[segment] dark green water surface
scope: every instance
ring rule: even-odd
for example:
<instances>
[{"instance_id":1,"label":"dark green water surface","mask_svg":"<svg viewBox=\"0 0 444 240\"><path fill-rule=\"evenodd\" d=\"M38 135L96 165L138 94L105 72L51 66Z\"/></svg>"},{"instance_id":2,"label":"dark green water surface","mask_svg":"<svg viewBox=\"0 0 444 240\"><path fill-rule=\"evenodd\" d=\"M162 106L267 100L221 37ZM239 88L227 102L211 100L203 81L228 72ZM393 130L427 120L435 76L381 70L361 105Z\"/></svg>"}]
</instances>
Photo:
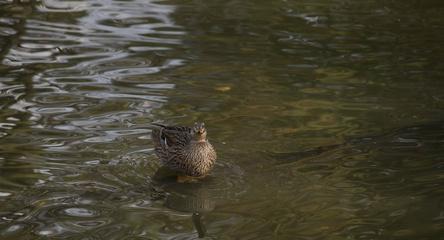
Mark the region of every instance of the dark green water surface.
<instances>
[{"instance_id":1,"label":"dark green water surface","mask_svg":"<svg viewBox=\"0 0 444 240\"><path fill-rule=\"evenodd\" d=\"M0 239L197 239L348 239L442 239L444 231L444 4L442 0L371 0L353 1L349 0L203 1L102 0L74 1L44 0L40 1L0 1ZM150 123L154 121L182 125L204 120L208 127L209 137L218 152L218 163L209 177L197 183L179 184L158 171L160 165L153 152Z\"/></svg>"}]
</instances>

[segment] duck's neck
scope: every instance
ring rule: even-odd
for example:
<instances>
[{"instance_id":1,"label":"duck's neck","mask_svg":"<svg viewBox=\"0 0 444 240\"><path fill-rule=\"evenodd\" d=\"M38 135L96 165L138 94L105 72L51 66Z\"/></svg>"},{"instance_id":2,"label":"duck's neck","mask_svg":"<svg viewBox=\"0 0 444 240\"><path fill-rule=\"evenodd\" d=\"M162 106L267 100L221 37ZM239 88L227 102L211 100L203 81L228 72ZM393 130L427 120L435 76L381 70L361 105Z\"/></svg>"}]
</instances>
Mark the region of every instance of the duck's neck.
<instances>
[{"instance_id":1,"label":"duck's neck","mask_svg":"<svg viewBox=\"0 0 444 240\"><path fill-rule=\"evenodd\" d=\"M192 137L192 142L197 143L206 143L207 141L206 134L197 134Z\"/></svg>"},{"instance_id":2,"label":"duck's neck","mask_svg":"<svg viewBox=\"0 0 444 240\"><path fill-rule=\"evenodd\" d=\"M195 140L193 140L190 142L197 144L207 143L207 139L199 139Z\"/></svg>"}]
</instances>

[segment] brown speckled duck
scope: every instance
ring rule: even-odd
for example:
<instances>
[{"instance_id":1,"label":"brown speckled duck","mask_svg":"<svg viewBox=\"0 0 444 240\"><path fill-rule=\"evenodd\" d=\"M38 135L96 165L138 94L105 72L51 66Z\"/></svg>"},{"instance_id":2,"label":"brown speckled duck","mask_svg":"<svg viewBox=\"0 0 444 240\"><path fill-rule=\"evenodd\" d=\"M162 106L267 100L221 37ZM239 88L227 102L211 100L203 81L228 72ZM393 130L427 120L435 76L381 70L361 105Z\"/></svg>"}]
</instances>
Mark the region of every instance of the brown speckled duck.
<instances>
[{"instance_id":1,"label":"brown speckled duck","mask_svg":"<svg viewBox=\"0 0 444 240\"><path fill-rule=\"evenodd\" d=\"M195 178L202 178L206 176L213 167L217 157L215 150L207 139L207 134L204 123L195 123L194 127L174 126L167 126L153 122L154 127L152 131L152 138L154 143L156 155L160 158L161 162L170 169L179 173L177 180L183 182Z\"/></svg>"}]
</instances>

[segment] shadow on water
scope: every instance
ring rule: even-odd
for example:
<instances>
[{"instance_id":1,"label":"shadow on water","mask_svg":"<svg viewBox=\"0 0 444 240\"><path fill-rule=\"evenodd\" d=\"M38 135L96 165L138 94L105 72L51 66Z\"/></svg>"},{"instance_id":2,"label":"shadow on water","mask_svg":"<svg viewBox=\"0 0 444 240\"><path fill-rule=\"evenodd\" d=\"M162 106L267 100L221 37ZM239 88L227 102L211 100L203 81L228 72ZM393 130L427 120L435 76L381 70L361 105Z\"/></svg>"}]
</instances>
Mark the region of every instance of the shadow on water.
<instances>
[{"instance_id":1,"label":"shadow on water","mask_svg":"<svg viewBox=\"0 0 444 240\"><path fill-rule=\"evenodd\" d=\"M387 130L385 132L378 135L373 135L354 137L349 137L344 143L331 145L321 146L310 149L304 151L275 153L269 152L264 152L264 155L276 160L278 165L292 163L303 160L307 158L318 157L324 154L346 148L365 151L370 151L364 149L372 148L379 149L383 148L392 149L412 149L424 147L431 147L431 148L439 146L442 139L444 139L444 122L433 122L417 125L407 126L402 128Z\"/></svg>"},{"instance_id":2,"label":"shadow on water","mask_svg":"<svg viewBox=\"0 0 444 240\"><path fill-rule=\"evenodd\" d=\"M199 239L205 237L207 231L204 222L205 216L213 211L216 206L215 196L211 196L211 182L216 180L209 178L192 183L178 183L175 174L164 169L160 168L153 177L154 181L154 185L160 187L166 193L165 206L170 209L177 211L191 214L191 220L198 234Z\"/></svg>"}]
</instances>

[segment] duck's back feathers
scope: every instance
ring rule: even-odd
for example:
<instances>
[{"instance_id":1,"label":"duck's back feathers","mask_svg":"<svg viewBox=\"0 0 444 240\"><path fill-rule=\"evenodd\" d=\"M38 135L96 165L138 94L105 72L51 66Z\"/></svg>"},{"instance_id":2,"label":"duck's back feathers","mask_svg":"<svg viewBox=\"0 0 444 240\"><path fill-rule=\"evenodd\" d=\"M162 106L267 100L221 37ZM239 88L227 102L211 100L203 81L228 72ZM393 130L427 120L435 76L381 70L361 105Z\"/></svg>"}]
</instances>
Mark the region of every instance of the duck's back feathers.
<instances>
[{"instance_id":1,"label":"duck's back feathers","mask_svg":"<svg viewBox=\"0 0 444 240\"><path fill-rule=\"evenodd\" d=\"M155 147L162 146L167 148L173 146L186 146L190 142L191 138L191 127L175 126L167 126L156 123L151 124L156 127L152 131L152 135Z\"/></svg>"}]
</instances>

